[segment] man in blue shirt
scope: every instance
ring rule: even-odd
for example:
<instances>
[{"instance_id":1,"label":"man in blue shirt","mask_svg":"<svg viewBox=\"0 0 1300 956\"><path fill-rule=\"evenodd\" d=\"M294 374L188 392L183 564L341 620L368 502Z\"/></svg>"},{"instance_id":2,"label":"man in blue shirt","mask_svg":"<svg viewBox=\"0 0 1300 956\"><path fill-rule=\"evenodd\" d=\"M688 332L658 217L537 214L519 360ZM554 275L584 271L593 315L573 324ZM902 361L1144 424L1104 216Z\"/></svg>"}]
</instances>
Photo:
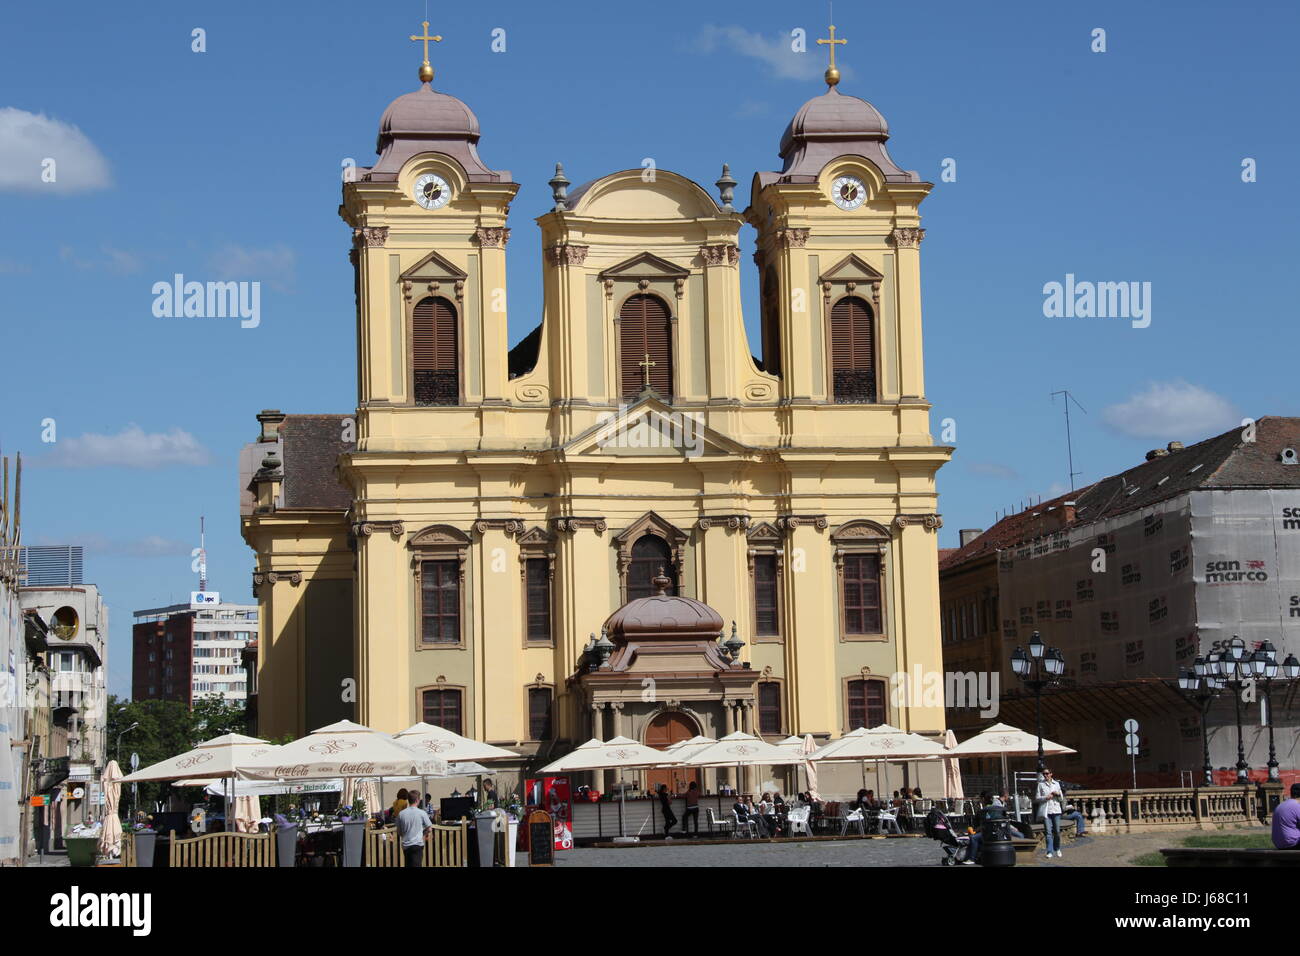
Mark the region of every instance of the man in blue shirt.
<instances>
[{"instance_id":1,"label":"man in blue shirt","mask_svg":"<svg viewBox=\"0 0 1300 956\"><path fill-rule=\"evenodd\" d=\"M1272 839L1276 849L1300 849L1300 782L1290 785L1290 800L1280 803L1273 814L1272 831Z\"/></svg>"}]
</instances>

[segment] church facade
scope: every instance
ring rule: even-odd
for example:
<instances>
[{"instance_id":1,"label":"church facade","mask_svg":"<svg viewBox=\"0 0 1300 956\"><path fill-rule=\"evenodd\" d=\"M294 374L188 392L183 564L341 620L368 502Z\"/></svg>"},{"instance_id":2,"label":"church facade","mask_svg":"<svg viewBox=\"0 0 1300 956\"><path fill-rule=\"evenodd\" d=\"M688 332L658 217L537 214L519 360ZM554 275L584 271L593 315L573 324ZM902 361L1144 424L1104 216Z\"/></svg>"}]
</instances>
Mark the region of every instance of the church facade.
<instances>
[{"instance_id":1,"label":"church facade","mask_svg":"<svg viewBox=\"0 0 1300 956\"><path fill-rule=\"evenodd\" d=\"M717 195L671 171L618 171L572 188L558 167L536 236L545 253L542 321L516 347L507 348L506 269L516 182L479 158L479 121L462 101L432 88L427 60L419 89L395 99L381 117L377 162L344 184L340 214L351 230L357 313L357 408L351 416L267 413L243 457L243 536L257 555L253 582L262 613L257 678L260 735L300 734L344 716L392 733L420 720L546 758L590 738L622 734L659 746L700 733L812 734L820 740L884 722L927 734L944 730L943 706L892 699L892 674L942 671L938 610L936 473L952 453L931 439L922 360L919 205L932 186L891 161L885 119L865 101L839 92L828 70L828 90L799 109L780 142L781 170L754 174L742 211L725 168ZM740 233L753 228L761 287L761 342L748 342L741 311ZM612 617L630 601L681 596L653 621Z\"/></svg>"}]
</instances>

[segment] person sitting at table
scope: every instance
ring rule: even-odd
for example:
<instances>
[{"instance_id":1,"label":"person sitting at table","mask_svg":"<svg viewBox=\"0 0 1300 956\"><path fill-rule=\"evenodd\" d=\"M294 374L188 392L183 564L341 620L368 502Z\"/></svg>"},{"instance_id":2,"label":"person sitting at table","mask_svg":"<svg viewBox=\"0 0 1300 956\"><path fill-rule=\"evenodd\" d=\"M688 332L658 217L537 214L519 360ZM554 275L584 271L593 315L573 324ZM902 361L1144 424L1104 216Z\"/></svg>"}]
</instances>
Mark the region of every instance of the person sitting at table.
<instances>
[{"instance_id":1,"label":"person sitting at table","mask_svg":"<svg viewBox=\"0 0 1300 956\"><path fill-rule=\"evenodd\" d=\"M861 809L865 811L873 809L871 798L871 791L865 788L860 788L852 804L853 809Z\"/></svg>"},{"instance_id":2,"label":"person sitting at table","mask_svg":"<svg viewBox=\"0 0 1300 956\"><path fill-rule=\"evenodd\" d=\"M774 835L779 832L780 826L775 803L770 792L765 792L758 806L760 817L767 827L769 836Z\"/></svg>"},{"instance_id":3,"label":"person sitting at table","mask_svg":"<svg viewBox=\"0 0 1300 956\"><path fill-rule=\"evenodd\" d=\"M752 819L755 823L760 837L770 837L765 819L756 810L746 797L742 796L733 804L733 810L736 815L738 823L743 827Z\"/></svg>"},{"instance_id":4,"label":"person sitting at table","mask_svg":"<svg viewBox=\"0 0 1300 956\"><path fill-rule=\"evenodd\" d=\"M913 789L911 795L912 799L922 799L923 797L921 789L918 787Z\"/></svg>"}]
</instances>

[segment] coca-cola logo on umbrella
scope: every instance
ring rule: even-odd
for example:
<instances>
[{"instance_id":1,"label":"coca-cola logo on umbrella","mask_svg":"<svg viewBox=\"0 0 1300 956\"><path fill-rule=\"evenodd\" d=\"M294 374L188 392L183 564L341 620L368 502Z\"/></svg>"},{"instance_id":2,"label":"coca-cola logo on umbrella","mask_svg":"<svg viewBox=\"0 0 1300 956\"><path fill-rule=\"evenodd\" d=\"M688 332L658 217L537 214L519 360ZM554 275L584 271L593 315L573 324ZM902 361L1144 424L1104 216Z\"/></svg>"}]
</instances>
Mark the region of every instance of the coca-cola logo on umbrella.
<instances>
[{"instance_id":1,"label":"coca-cola logo on umbrella","mask_svg":"<svg viewBox=\"0 0 1300 956\"><path fill-rule=\"evenodd\" d=\"M355 741L337 738L333 738L309 745L308 749L315 753L327 756L339 753L345 750L354 749L357 745Z\"/></svg>"}]
</instances>

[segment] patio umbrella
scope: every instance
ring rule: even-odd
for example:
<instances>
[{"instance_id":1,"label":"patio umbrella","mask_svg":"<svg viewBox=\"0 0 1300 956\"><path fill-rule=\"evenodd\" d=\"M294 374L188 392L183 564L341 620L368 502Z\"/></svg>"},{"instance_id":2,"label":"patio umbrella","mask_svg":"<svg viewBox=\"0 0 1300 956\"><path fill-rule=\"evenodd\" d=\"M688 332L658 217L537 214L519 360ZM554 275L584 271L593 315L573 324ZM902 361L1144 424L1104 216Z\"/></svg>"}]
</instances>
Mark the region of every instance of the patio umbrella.
<instances>
[{"instance_id":1,"label":"patio umbrella","mask_svg":"<svg viewBox=\"0 0 1300 956\"><path fill-rule=\"evenodd\" d=\"M753 735L738 731L723 737L713 744L703 747L684 761L687 766L700 767L723 767L736 766L739 784L742 766L791 766L804 762L804 756L790 749L768 743Z\"/></svg>"},{"instance_id":2,"label":"patio umbrella","mask_svg":"<svg viewBox=\"0 0 1300 956\"><path fill-rule=\"evenodd\" d=\"M944 757L944 798L950 800L959 800L964 799L964 794L958 758L954 756ZM944 745L947 750L952 751L957 747L956 736L949 728L946 732Z\"/></svg>"},{"instance_id":3,"label":"patio umbrella","mask_svg":"<svg viewBox=\"0 0 1300 956\"><path fill-rule=\"evenodd\" d=\"M776 746L800 756L800 762L793 765L795 769L794 785L797 791L799 765L804 767L806 774L810 766L807 760L808 755L817 749L810 734L805 736L791 735L777 742Z\"/></svg>"},{"instance_id":4,"label":"patio umbrella","mask_svg":"<svg viewBox=\"0 0 1300 956\"><path fill-rule=\"evenodd\" d=\"M804 766L809 796L815 800L820 799L817 787L818 776L816 768L811 758L818 750L813 738L809 733L804 736L801 752L804 758Z\"/></svg>"},{"instance_id":5,"label":"patio umbrella","mask_svg":"<svg viewBox=\"0 0 1300 956\"><path fill-rule=\"evenodd\" d=\"M263 757L238 767L240 778L255 780L306 780L342 777L377 777L434 775L446 770L446 761L431 754L420 754L385 734L348 720L344 720L316 730L301 739L282 746Z\"/></svg>"},{"instance_id":6,"label":"patio umbrella","mask_svg":"<svg viewBox=\"0 0 1300 956\"><path fill-rule=\"evenodd\" d=\"M123 833L118 813L120 794L121 770L116 760L110 760L104 770L101 780L105 796L105 810L99 846L100 852L106 855L120 856Z\"/></svg>"},{"instance_id":7,"label":"patio umbrella","mask_svg":"<svg viewBox=\"0 0 1300 956\"><path fill-rule=\"evenodd\" d=\"M452 762L510 760L519 760L522 756L509 750L465 737L440 727L423 722L419 722L393 736L394 740L417 752Z\"/></svg>"},{"instance_id":8,"label":"patio umbrella","mask_svg":"<svg viewBox=\"0 0 1300 956\"><path fill-rule=\"evenodd\" d=\"M997 723L954 747L952 754L959 757L1001 756L1003 783L1007 788L1007 757L1038 756L1038 737L1007 724ZM1073 754L1075 750L1043 738L1042 743L1044 754ZM1019 820L1019 805L1017 800L1016 811Z\"/></svg>"},{"instance_id":9,"label":"patio umbrella","mask_svg":"<svg viewBox=\"0 0 1300 956\"><path fill-rule=\"evenodd\" d=\"M232 783L227 792L226 820L228 829L233 829L234 816L229 803L237 796L237 785L233 782L242 767L264 760L273 760L278 748L264 740L239 734L229 733L204 742L192 750L149 766L122 778L122 783L185 779L196 775L231 779Z\"/></svg>"},{"instance_id":10,"label":"patio umbrella","mask_svg":"<svg viewBox=\"0 0 1300 956\"><path fill-rule=\"evenodd\" d=\"M674 755L643 745L625 737L619 736L603 742L594 737L570 753L547 765L538 771L538 775L546 775L608 769L653 769L680 765L685 762ZM626 838L624 816L626 786L620 790L620 836Z\"/></svg>"},{"instance_id":11,"label":"patio umbrella","mask_svg":"<svg viewBox=\"0 0 1300 956\"><path fill-rule=\"evenodd\" d=\"M812 757L812 761L861 761L864 767L867 759L880 762L913 760L944 756L946 752L942 745L921 735L907 732L887 724L883 724L876 727L855 732L828 744ZM887 776L886 783L882 785L882 791L887 791Z\"/></svg>"}]
</instances>

